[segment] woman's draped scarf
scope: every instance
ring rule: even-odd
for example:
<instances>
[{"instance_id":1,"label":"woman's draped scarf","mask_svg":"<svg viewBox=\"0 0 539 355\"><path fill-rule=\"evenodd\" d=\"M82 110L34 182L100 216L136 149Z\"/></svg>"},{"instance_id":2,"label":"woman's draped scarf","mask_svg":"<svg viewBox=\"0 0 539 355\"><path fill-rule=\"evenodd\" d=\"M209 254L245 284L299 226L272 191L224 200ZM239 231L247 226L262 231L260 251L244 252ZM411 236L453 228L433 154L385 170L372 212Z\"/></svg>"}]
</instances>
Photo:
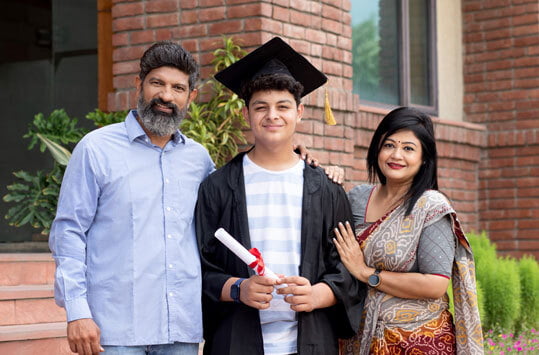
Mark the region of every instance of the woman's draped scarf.
<instances>
[{"instance_id":1,"label":"woman's draped scarf","mask_svg":"<svg viewBox=\"0 0 539 355\"><path fill-rule=\"evenodd\" d=\"M445 197L437 191L429 190L424 193L415 205L410 215L405 216L406 207L402 205L391 211L373 224L356 226L356 232L363 249L366 264L372 267L395 272L409 272L415 263L418 244L423 229L447 215L451 217L452 227L456 240L456 247L452 273L455 316L455 331L457 354L483 354L483 339L478 309L475 279L475 268L471 249L454 211ZM444 342L443 333L453 332L448 311L448 294L438 299L404 299L388 295L375 288L369 287L361 329L356 337L342 343L341 354L355 354L384 353L384 343L394 341L393 337L405 337L404 342L421 345L428 348L431 354L447 354L447 346ZM441 341L433 342L433 333L442 334Z\"/></svg>"}]
</instances>

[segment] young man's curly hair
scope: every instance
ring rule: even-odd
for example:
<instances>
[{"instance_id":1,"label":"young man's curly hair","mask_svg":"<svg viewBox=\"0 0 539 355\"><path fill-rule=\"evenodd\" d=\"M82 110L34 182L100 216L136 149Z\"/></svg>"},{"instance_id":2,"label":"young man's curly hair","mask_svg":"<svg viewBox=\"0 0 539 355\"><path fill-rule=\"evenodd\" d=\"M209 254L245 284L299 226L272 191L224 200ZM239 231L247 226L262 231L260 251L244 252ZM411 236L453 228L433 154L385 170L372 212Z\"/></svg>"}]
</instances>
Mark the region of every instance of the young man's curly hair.
<instances>
[{"instance_id":1,"label":"young man's curly hair","mask_svg":"<svg viewBox=\"0 0 539 355\"><path fill-rule=\"evenodd\" d=\"M301 95L303 91L303 85L290 76L282 74L270 74L266 75L263 75L253 80L251 80L244 84L241 89L241 97L245 102L246 106L249 106L250 99L255 92L262 91L276 90L280 91L287 90L293 95L297 105L301 104Z\"/></svg>"}]
</instances>

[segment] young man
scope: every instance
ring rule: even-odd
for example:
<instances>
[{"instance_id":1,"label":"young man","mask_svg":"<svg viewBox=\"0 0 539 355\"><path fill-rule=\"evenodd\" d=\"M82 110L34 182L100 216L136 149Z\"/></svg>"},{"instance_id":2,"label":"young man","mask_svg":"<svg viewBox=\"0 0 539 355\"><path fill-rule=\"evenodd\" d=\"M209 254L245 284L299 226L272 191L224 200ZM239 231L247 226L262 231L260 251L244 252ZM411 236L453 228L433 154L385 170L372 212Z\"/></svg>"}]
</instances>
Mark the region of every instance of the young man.
<instances>
[{"instance_id":1,"label":"young man","mask_svg":"<svg viewBox=\"0 0 539 355\"><path fill-rule=\"evenodd\" d=\"M332 239L332 229L339 221L352 220L351 211L344 189L326 179L322 170L307 165L290 150L296 128L305 110L299 99L326 82L327 78L298 53L279 38L275 38L216 75L216 79L241 96L247 105L242 112L250 125L255 141L254 147L249 152L239 154L231 162L208 177L200 186L196 214L196 225L203 272L204 354L320 354L338 354L338 337L352 336L359 326L365 287L349 274L340 261ZM278 280L254 275L253 271L216 239L213 234L221 226L247 248L256 247L262 254L266 265L282 277Z\"/></svg>"}]
</instances>

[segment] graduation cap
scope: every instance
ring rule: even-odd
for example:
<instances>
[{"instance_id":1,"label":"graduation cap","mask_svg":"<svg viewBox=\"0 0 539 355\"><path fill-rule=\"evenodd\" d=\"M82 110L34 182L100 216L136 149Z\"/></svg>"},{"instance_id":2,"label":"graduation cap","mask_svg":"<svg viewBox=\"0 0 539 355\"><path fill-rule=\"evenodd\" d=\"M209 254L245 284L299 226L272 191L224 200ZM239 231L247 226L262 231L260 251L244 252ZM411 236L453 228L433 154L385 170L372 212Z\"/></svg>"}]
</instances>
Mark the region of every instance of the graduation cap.
<instances>
[{"instance_id":1,"label":"graduation cap","mask_svg":"<svg viewBox=\"0 0 539 355\"><path fill-rule=\"evenodd\" d=\"M244 84L264 75L280 74L289 76L302 84L304 89L300 96L302 97L310 93L327 82L327 77L310 63L305 57L296 51L279 37L275 37L228 67L215 74L215 79L217 80L241 97L241 90ZM331 119L334 122L333 116L329 107L329 102L326 91L326 122L331 125ZM331 117L328 117L328 108L329 112Z\"/></svg>"}]
</instances>

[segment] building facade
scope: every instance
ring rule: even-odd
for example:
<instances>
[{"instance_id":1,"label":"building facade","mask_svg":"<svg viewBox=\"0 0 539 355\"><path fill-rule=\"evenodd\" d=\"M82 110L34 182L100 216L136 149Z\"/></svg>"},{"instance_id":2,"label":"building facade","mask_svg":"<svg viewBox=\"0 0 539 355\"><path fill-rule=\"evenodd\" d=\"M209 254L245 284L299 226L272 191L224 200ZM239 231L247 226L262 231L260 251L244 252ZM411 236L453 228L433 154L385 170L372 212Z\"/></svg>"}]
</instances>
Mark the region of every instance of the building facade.
<instances>
[{"instance_id":1,"label":"building facade","mask_svg":"<svg viewBox=\"0 0 539 355\"><path fill-rule=\"evenodd\" d=\"M94 52L95 94L90 104L110 112L136 107L134 83L140 56L154 41L176 40L193 53L202 65L202 78L208 78L211 73L212 52L221 46L223 35L230 36L248 52L274 36L280 36L309 59L328 76L327 90L337 122L336 126L324 125L324 90L318 90L305 98L306 112L296 140L311 148L323 164L340 165L346 169L346 189L366 181L365 157L372 133L383 116L397 105L411 104L424 109L435 117L438 143L440 188L452 201L466 231L486 231L502 253L539 255L539 3L535 0L463 0L441 1L383 0L366 2L350 0L96 0L95 5L96 24ZM377 83L396 90L381 99L355 84L369 72L358 73L355 66L356 47L366 43L359 26L369 19L359 21L372 4L379 52L376 61L378 73ZM61 8L66 5L58 0L51 0L52 8ZM15 171L14 162L5 163ZM36 6L27 0L27 6Z\"/></svg>"}]
</instances>

